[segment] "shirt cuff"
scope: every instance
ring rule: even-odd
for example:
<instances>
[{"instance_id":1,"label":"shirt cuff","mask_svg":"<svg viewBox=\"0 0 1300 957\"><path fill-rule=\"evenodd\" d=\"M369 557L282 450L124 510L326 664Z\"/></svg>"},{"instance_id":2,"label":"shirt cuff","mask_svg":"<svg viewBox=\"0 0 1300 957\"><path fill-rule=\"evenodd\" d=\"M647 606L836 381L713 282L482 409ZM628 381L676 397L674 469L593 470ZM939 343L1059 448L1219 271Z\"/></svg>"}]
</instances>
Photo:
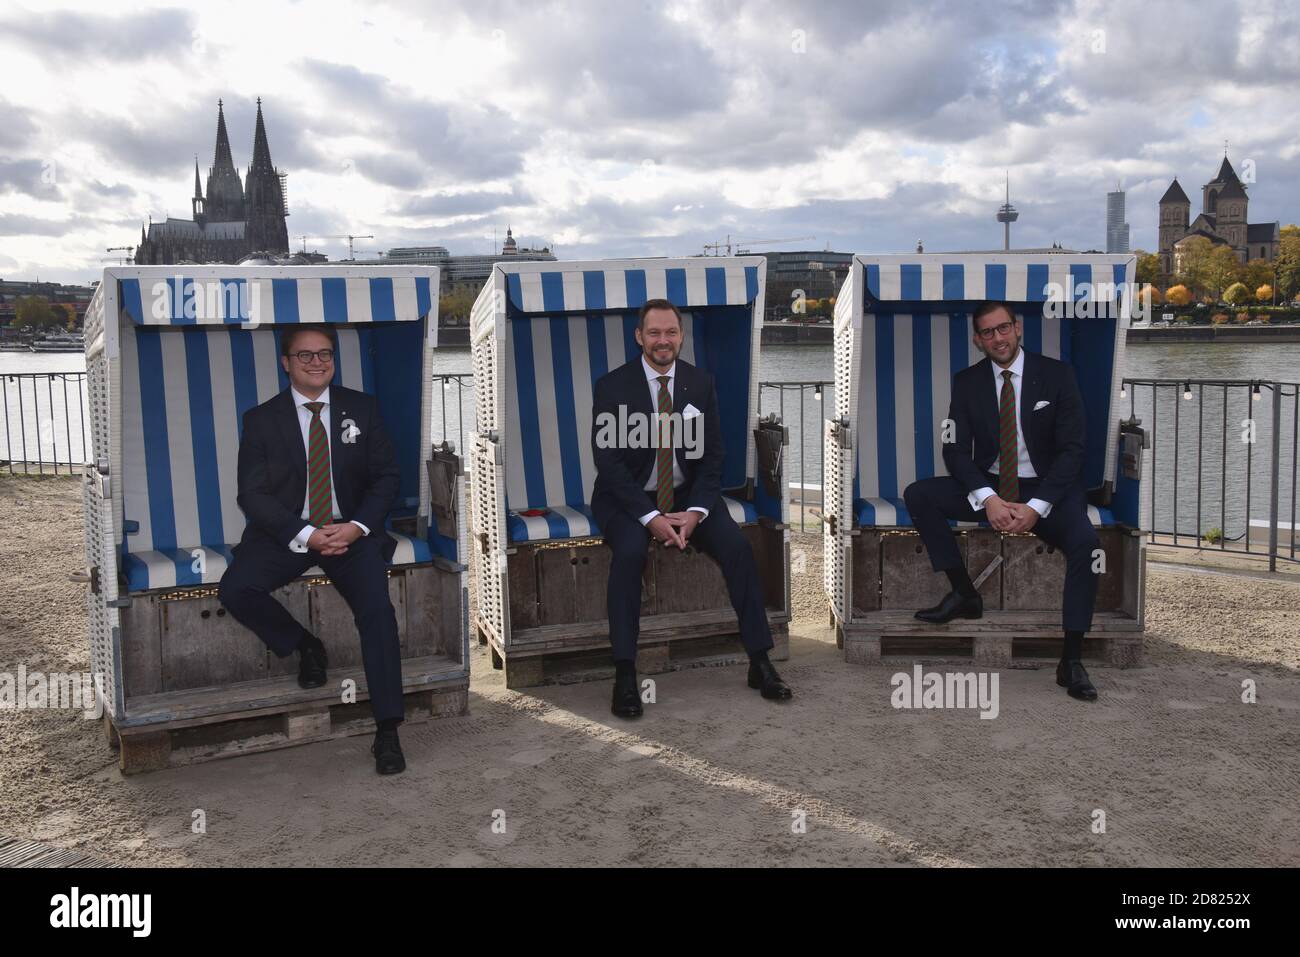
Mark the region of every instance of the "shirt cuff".
<instances>
[{"instance_id":1,"label":"shirt cuff","mask_svg":"<svg viewBox=\"0 0 1300 957\"><path fill-rule=\"evenodd\" d=\"M360 528L364 536L370 535L370 529L361 522L354 520L350 522Z\"/></svg>"},{"instance_id":2,"label":"shirt cuff","mask_svg":"<svg viewBox=\"0 0 1300 957\"><path fill-rule=\"evenodd\" d=\"M293 540L288 544L292 550L301 552L307 550L307 543L311 536L316 530L315 526L309 524L305 526Z\"/></svg>"},{"instance_id":3,"label":"shirt cuff","mask_svg":"<svg viewBox=\"0 0 1300 957\"><path fill-rule=\"evenodd\" d=\"M644 515L639 518L640 523L644 526L648 526L650 521L662 513L656 509Z\"/></svg>"},{"instance_id":4,"label":"shirt cuff","mask_svg":"<svg viewBox=\"0 0 1300 957\"><path fill-rule=\"evenodd\" d=\"M1026 504L1033 509L1039 514L1041 518L1047 518L1052 508L1052 504L1039 498L1031 498Z\"/></svg>"},{"instance_id":5,"label":"shirt cuff","mask_svg":"<svg viewBox=\"0 0 1300 957\"><path fill-rule=\"evenodd\" d=\"M710 511L706 508L698 506L692 506L687 509L687 511L693 511L698 512L702 514L705 520L708 516Z\"/></svg>"},{"instance_id":6,"label":"shirt cuff","mask_svg":"<svg viewBox=\"0 0 1300 957\"><path fill-rule=\"evenodd\" d=\"M981 487L968 495L968 500L972 509L977 511L983 509L985 500L995 494L991 487Z\"/></svg>"}]
</instances>

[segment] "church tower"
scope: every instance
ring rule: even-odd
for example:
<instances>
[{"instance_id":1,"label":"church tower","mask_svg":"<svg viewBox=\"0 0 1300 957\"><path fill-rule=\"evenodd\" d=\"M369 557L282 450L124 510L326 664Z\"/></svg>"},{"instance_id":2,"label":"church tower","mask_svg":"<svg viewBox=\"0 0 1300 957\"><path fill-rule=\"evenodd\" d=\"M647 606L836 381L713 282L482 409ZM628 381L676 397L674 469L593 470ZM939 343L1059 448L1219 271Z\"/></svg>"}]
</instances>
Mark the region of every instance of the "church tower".
<instances>
[{"instance_id":1,"label":"church tower","mask_svg":"<svg viewBox=\"0 0 1300 957\"><path fill-rule=\"evenodd\" d=\"M194 195L192 199L192 214L194 221L201 224L206 221L206 217L204 209L204 199L201 186L197 157L196 155L195 162Z\"/></svg>"},{"instance_id":2,"label":"church tower","mask_svg":"<svg viewBox=\"0 0 1300 957\"><path fill-rule=\"evenodd\" d=\"M245 234L251 251L264 251L287 254L289 250L286 219L287 215L281 176L272 163L260 102L258 97L253 156L245 176L247 208Z\"/></svg>"},{"instance_id":3,"label":"church tower","mask_svg":"<svg viewBox=\"0 0 1300 957\"><path fill-rule=\"evenodd\" d=\"M233 162L223 109L223 102L219 100L217 136L213 163L208 176L205 207L206 220L212 222L242 222L245 217L245 205L244 188Z\"/></svg>"},{"instance_id":4,"label":"church tower","mask_svg":"<svg viewBox=\"0 0 1300 957\"><path fill-rule=\"evenodd\" d=\"M1167 278L1173 275L1173 245L1186 236L1189 227L1191 202L1176 178L1159 201L1158 245L1162 274Z\"/></svg>"}]
</instances>

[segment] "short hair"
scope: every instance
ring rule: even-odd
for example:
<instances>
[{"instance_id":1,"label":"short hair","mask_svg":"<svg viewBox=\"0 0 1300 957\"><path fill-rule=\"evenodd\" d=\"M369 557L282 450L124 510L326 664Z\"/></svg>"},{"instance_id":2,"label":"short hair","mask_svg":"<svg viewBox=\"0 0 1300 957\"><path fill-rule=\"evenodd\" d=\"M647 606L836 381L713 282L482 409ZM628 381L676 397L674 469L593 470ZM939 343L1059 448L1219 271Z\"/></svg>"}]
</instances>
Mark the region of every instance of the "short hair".
<instances>
[{"instance_id":1,"label":"short hair","mask_svg":"<svg viewBox=\"0 0 1300 957\"><path fill-rule=\"evenodd\" d=\"M286 326L281 338L281 355L287 357L293 353L292 343L300 335L307 332L317 332L330 339L331 346L337 353L337 342L333 328L326 324L309 323L305 324L290 324Z\"/></svg>"},{"instance_id":2,"label":"short hair","mask_svg":"<svg viewBox=\"0 0 1300 957\"><path fill-rule=\"evenodd\" d=\"M670 310L676 317L680 326L684 328L684 323L682 315L678 307L668 299L648 299L639 309L637 329L643 330L645 317L649 311L660 309Z\"/></svg>"},{"instance_id":3,"label":"short hair","mask_svg":"<svg viewBox=\"0 0 1300 957\"><path fill-rule=\"evenodd\" d=\"M1014 322L1020 320L1010 303L998 300L988 300L981 303L972 314L972 333L978 335L979 331L978 321L984 316L1000 309L1005 310Z\"/></svg>"}]
</instances>

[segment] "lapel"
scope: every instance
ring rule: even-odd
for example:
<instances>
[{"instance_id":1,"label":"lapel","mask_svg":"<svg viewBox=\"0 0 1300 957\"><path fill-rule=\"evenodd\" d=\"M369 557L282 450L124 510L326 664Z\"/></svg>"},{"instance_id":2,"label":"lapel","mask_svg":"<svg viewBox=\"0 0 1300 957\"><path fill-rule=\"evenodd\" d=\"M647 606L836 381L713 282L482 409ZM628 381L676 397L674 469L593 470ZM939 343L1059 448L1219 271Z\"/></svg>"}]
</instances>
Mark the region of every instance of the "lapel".
<instances>
[{"instance_id":1,"label":"lapel","mask_svg":"<svg viewBox=\"0 0 1300 957\"><path fill-rule=\"evenodd\" d=\"M673 412L679 414L691 400L694 368L678 358L674 372L673 395Z\"/></svg>"},{"instance_id":2,"label":"lapel","mask_svg":"<svg viewBox=\"0 0 1300 957\"><path fill-rule=\"evenodd\" d=\"M986 356L976 367L984 369L976 376L977 390L976 400L978 409L982 410L982 417L994 437L994 446L996 447L1000 419L999 398L1001 382L998 376L998 367Z\"/></svg>"},{"instance_id":3,"label":"lapel","mask_svg":"<svg viewBox=\"0 0 1300 957\"><path fill-rule=\"evenodd\" d=\"M1024 374L1021 391L1020 428L1025 437L1027 448L1029 443L1031 418L1034 407L1043 393L1042 370L1037 360L1039 356L1025 351L1025 359L1023 369Z\"/></svg>"},{"instance_id":4,"label":"lapel","mask_svg":"<svg viewBox=\"0 0 1300 957\"><path fill-rule=\"evenodd\" d=\"M657 409L651 398L651 392L642 358L640 356L628 363L629 371L629 388L632 400L629 404L629 412L640 412L645 415L652 416L656 413ZM652 383L657 391L658 383Z\"/></svg>"},{"instance_id":5,"label":"lapel","mask_svg":"<svg viewBox=\"0 0 1300 957\"><path fill-rule=\"evenodd\" d=\"M290 389L286 388L278 397L279 404L274 415L283 447L288 448L292 467L294 471L297 485L305 487L307 470L306 450L295 404Z\"/></svg>"},{"instance_id":6,"label":"lapel","mask_svg":"<svg viewBox=\"0 0 1300 957\"><path fill-rule=\"evenodd\" d=\"M343 467L344 456L352 446L343 444L341 423L350 416L348 399L344 389L331 385L329 414L330 418L330 438L331 470L334 493L342 513L350 500L346 495L347 488L346 471Z\"/></svg>"}]
</instances>

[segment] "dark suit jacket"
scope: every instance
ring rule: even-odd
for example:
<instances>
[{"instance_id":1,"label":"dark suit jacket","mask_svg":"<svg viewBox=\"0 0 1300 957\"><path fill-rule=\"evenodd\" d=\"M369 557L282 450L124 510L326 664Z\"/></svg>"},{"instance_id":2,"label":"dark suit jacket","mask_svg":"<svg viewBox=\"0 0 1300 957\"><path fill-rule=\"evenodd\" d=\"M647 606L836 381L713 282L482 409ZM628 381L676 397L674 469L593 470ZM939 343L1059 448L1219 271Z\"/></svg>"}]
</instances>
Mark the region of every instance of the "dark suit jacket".
<instances>
[{"instance_id":1,"label":"dark suit jacket","mask_svg":"<svg viewBox=\"0 0 1300 957\"><path fill-rule=\"evenodd\" d=\"M1068 490L1081 484L1086 428L1083 402L1072 367L1060 361L1026 350L1018 418L1031 462L1040 482L1036 496L1054 505ZM943 458L950 474L970 492L996 484L987 473L999 454L999 407L997 386L1001 384L998 367L987 357L954 375L949 416L955 424L955 442L943 445ZM1044 400L1051 403L1035 412L1035 405Z\"/></svg>"},{"instance_id":2,"label":"dark suit jacket","mask_svg":"<svg viewBox=\"0 0 1300 957\"><path fill-rule=\"evenodd\" d=\"M238 456L238 502L248 521L241 541L268 540L286 548L307 523L301 517L306 490L307 458L297 411L288 388L245 414ZM385 560L390 559L397 544L385 531L385 519L400 489L400 473L394 448L381 420L374 396L330 384L330 445L333 489L344 521L356 519L381 539ZM341 422L351 418L359 431L352 442L343 442Z\"/></svg>"},{"instance_id":3,"label":"dark suit jacket","mask_svg":"<svg viewBox=\"0 0 1300 957\"><path fill-rule=\"evenodd\" d=\"M651 509L647 503L645 487L655 466L657 449L653 448L601 448L597 442L601 413L609 413L618 419L620 406L626 407L628 413L656 414L640 356L603 376L595 385L593 399L592 450L597 472L591 504L592 511L598 523L603 525L619 510L638 519ZM678 358L676 365L673 392L673 412L680 413L690 403L703 414L703 455L698 458L688 458L684 447L675 450L685 481L676 493L676 503L679 511L695 506L711 510L720 505L722 467L725 456L714 376Z\"/></svg>"}]
</instances>

